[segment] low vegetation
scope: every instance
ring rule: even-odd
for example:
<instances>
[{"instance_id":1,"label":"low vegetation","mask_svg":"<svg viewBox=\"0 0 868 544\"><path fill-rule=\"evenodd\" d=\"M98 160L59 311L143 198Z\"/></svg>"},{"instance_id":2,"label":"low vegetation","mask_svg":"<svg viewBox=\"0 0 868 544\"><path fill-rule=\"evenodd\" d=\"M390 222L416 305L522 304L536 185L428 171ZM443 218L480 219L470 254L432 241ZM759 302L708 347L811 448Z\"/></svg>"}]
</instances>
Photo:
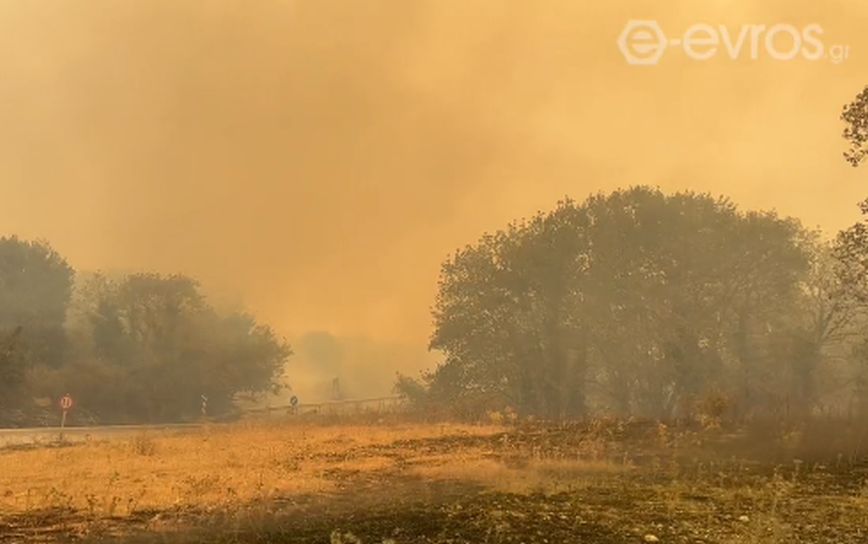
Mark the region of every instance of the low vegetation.
<instances>
[{"instance_id":1,"label":"low vegetation","mask_svg":"<svg viewBox=\"0 0 868 544\"><path fill-rule=\"evenodd\" d=\"M0 453L0 541L66 539L174 542L430 542L553 542L862 543L868 536L868 462L861 452L859 426L842 423L787 429L674 428L648 421L597 420L589 423L551 426L522 422L483 425L386 423L330 424L310 422L250 423L92 440L67 446L9 449ZM809 447L833 427L842 440L828 441L822 451Z\"/></svg>"}]
</instances>

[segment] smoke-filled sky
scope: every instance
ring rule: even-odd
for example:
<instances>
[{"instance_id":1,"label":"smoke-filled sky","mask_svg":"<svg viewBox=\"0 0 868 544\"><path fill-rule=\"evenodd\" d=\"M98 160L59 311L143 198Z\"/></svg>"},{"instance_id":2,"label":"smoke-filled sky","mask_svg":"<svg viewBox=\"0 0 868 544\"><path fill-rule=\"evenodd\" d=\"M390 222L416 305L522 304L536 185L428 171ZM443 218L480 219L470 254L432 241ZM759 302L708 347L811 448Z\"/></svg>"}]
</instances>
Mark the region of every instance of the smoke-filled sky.
<instances>
[{"instance_id":1,"label":"smoke-filled sky","mask_svg":"<svg viewBox=\"0 0 868 544\"><path fill-rule=\"evenodd\" d=\"M593 192L642 183L727 194L744 207L772 208L833 232L857 219L856 202L868 194L868 169L852 170L842 159L840 108L868 83L868 4L863 1L672 1L668 2L397 0L220 1L184 0L53 2L6 0L0 10L0 233L47 239L79 269L180 271L198 277L207 288L242 304L289 336L313 330L425 347L439 264L448 253L511 220L550 207L565 194L581 199ZM696 22L728 25L789 23L822 25L824 43L850 45L847 62L716 58L702 63L668 50L658 66L629 66L615 44L627 19L655 19L674 34Z\"/></svg>"}]
</instances>

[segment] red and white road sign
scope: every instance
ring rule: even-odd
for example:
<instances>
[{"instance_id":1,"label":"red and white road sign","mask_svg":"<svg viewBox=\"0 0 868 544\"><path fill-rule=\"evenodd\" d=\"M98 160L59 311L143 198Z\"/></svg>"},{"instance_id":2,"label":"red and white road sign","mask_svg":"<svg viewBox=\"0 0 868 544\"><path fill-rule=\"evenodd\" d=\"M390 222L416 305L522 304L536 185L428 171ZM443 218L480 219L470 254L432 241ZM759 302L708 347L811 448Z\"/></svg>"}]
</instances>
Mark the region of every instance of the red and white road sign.
<instances>
[{"instance_id":1,"label":"red and white road sign","mask_svg":"<svg viewBox=\"0 0 868 544\"><path fill-rule=\"evenodd\" d=\"M73 406L74 402L72 398L68 393L60 399L59 403L62 410L66 411L70 410Z\"/></svg>"}]
</instances>

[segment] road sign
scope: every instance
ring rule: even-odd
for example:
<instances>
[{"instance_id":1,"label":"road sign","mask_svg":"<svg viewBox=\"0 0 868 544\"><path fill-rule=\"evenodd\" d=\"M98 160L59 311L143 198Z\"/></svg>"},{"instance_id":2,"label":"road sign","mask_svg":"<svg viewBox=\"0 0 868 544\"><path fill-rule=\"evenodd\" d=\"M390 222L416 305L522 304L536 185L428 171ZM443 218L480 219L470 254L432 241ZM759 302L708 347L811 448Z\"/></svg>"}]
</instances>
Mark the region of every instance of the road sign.
<instances>
[{"instance_id":1,"label":"road sign","mask_svg":"<svg viewBox=\"0 0 868 544\"><path fill-rule=\"evenodd\" d=\"M74 403L73 398L68 393L62 397L59 402L59 405L62 411L61 423L60 428L60 441L63 442L63 433L65 426L68 411L73 407Z\"/></svg>"},{"instance_id":2,"label":"road sign","mask_svg":"<svg viewBox=\"0 0 868 544\"><path fill-rule=\"evenodd\" d=\"M298 405L299 401L298 397L294 395L290 398L290 403L292 407L296 407Z\"/></svg>"}]
</instances>

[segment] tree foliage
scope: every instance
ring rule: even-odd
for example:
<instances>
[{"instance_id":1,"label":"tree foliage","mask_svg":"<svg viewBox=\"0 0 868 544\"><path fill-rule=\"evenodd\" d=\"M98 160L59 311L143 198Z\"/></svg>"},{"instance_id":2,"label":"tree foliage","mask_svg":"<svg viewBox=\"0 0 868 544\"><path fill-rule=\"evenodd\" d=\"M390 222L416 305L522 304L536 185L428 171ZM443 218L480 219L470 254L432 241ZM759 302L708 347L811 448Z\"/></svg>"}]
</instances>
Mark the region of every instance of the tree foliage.
<instances>
[{"instance_id":1,"label":"tree foliage","mask_svg":"<svg viewBox=\"0 0 868 544\"><path fill-rule=\"evenodd\" d=\"M69 390L80 395L84 408L92 404L95 411L107 404L118 413L142 416L151 421L189 418L199 414L202 394L207 398L210 413L221 413L230 409L233 396L239 392L259 392L273 388L291 351L288 345L277 337L271 329L245 314L221 315L208 304L194 280L178 275L166 277L154 274L133 274L116 283L98 275L83 286L77 305L78 319L86 341L85 357L79 357L61 374ZM102 383L105 378L116 383L107 390ZM83 376L99 376L96 381Z\"/></svg>"},{"instance_id":2,"label":"tree foliage","mask_svg":"<svg viewBox=\"0 0 868 544\"><path fill-rule=\"evenodd\" d=\"M854 167L859 166L868 154L868 85L852 101L844 107L841 118L846 124L843 135L850 145L850 149L844 153L846 160Z\"/></svg>"},{"instance_id":3,"label":"tree foliage","mask_svg":"<svg viewBox=\"0 0 868 544\"><path fill-rule=\"evenodd\" d=\"M833 247L836 265L835 276L838 294L833 298L843 309L840 313L849 318L849 322L857 323L854 332L853 327L846 329L853 341L849 354L853 363L852 373L849 377L856 390L856 401L862 411L868 414L868 336L865 325L865 310L868 306L868 200L859 203L863 219L839 233Z\"/></svg>"},{"instance_id":4,"label":"tree foliage","mask_svg":"<svg viewBox=\"0 0 868 544\"><path fill-rule=\"evenodd\" d=\"M16 335L18 355L30 364L44 364L56 367L62 362L65 340L63 328L68 304L71 298L74 273L64 258L47 243L39 241L33 242L21 240L14 236L0 238L0 337L21 329Z\"/></svg>"},{"instance_id":5,"label":"tree foliage","mask_svg":"<svg viewBox=\"0 0 868 544\"><path fill-rule=\"evenodd\" d=\"M209 304L195 280L181 275L133 274L114 281L99 274L74 286L72 267L46 243L24 241L11 237L0 239L0 409L26 408L32 396L58 397L68 392L78 398L77 412L88 413L102 421L166 421L199 417L203 394L208 400L208 413L212 415L230 412L234 396L240 392L262 392L274 387L292 350L270 328L246 313L220 313Z\"/></svg>"},{"instance_id":6,"label":"tree foliage","mask_svg":"<svg viewBox=\"0 0 868 544\"><path fill-rule=\"evenodd\" d=\"M10 333L0 337L0 407L5 407L9 405L16 395L24 382L25 377L26 365L19 348L19 337L22 329L19 327Z\"/></svg>"},{"instance_id":7,"label":"tree foliage","mask_svg":"<svg viewBox=\"0 0 868 544\"><path fill-rule=\"evenodd\" d=\"M543 417L579 416L591 407L656 416L675 416L687 402L723 388L738 398L743 409L749 409L774 396L795 396L796 380L790 380L790 390L770 390L770 381L784 366L790 375L800 372L792 357L782 361L784 352L820 350L820 345L795 343L803 324L796 316L804 298L816 243L798 222L764 212L740 212L730 201L688 192L668 195L645 186L593 196L581 204L566 199L553 210L516 223L456 252L442 267L434 313L435 330L429 346L445 354L443 364L427 377L430 394L455 402L504 403ZM815 399L809 388L802 387L798 402L809 404Z\"/></svg>"}]
</instances>

